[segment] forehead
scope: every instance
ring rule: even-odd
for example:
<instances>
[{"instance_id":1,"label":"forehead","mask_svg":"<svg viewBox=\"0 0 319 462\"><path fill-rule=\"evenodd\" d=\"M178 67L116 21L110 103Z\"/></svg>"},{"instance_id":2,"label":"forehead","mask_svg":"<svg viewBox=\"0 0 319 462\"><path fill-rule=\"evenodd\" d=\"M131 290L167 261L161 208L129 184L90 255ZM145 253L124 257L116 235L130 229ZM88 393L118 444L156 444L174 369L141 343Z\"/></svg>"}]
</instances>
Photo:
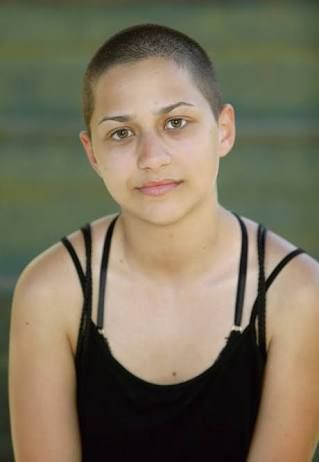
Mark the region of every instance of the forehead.
<instances>
[{"instance_id":1,"label":"forehead","mask_svg":"<svg viewBox=\"0 0 319 462\"><path fill-rule=\"evenodd\" d=\"M102 74L96 83L94 90L96 111L102 106L116 110L129 109L130 105L138 105L153 104L154 108L180 100L193 100L191 102L196 105L208 105L208 103L199 90L195 83L189 70L184 67L179 66L172 60L165 58L156 57L144 59L133 63L118 64L112 67Z\"/></svg>"}]
</instances>

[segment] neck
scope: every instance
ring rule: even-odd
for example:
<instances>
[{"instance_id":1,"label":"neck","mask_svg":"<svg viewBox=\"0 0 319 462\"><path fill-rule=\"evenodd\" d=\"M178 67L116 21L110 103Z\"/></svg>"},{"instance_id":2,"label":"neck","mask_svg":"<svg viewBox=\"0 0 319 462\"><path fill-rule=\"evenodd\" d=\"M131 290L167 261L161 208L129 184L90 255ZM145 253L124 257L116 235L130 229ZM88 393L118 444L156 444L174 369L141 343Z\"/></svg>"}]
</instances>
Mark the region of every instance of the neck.
<instances>
[{"instance_id":1,"label":"neck","mask_svg":"<svg viewBox=\"0 0 319 462\"><path fill-rule=\"evenodd\" d=\"M234 246L234 233L238 233L238 227L234 230L234 217L216 203L205 207L199 207L177 222L163 226L144 221L126 213L122 213L119 219L119 226L123 244L124 253L130 272L134 271L157 283L161 281L171 285L177 283L190 283L201 279L216 269L221 269L222 265L231 253L230 246Z\"/></svg>"}]
</instances>

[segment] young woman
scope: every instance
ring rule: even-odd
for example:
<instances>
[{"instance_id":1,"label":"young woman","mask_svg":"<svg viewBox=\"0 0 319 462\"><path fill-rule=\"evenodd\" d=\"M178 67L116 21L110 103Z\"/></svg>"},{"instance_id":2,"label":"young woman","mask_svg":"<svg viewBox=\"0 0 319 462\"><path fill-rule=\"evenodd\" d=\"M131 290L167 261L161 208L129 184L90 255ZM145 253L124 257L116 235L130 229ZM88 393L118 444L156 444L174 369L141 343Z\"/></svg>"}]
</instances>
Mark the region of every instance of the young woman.
<instances>
[{"instance_id":1,"label":"young woman","mask_svg":"<svg viewBox=\"0 0 319 462\"><path fill-rule=\"evenodd\" d=\"M231 151L235 137L234 108L223 103L212 63L203 49L192 39L177 31L159 25L140 25L121 31L103 44L89 63L84 80L84 115L87 128L79 135L89 161L120 208L120 213L102 217L78 230L34 259L22 273L15 290L10 331L9 384L12 433L16 462L138 461L303 462L311 460L319 433L319 264L303 251L261 225L227 210L219 204L216 188L219 160Z\"/></svg>"}]
</instances>

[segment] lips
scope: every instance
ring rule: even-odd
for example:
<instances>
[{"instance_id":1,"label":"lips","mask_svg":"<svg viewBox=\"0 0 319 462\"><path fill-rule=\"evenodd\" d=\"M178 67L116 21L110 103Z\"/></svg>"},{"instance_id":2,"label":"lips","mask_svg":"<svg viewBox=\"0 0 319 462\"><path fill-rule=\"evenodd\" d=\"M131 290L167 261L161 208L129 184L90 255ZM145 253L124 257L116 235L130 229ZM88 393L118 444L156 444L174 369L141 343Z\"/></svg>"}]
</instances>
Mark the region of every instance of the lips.
<instances>
[{"instance_id":1,"label":"lips","mask_svg":"<svg viewBox=\"0 0 319 462\"><path fill-rule=\"evenodd\" d=\"M154 181L145 183L145 184L140 187L136 188L140 191L146 195L153 196L157 196L161 195L178 187L178 185L182 183L182 181L177 181L169 179L165 179L165 180Z\"/></svg>"},{"instance_id":2,"label":"lips","mask_svg":"<svg viewBox=\"0 0 319 462\"><path fill-rule=\"evenodd\" d=\"M142 188L149 187L158 186L175 183L176 184L180 182L170 179L166 179L164 180L160 180L156 181L148 182L144 184L139 188Z\"/></svg>"}]
</instances>

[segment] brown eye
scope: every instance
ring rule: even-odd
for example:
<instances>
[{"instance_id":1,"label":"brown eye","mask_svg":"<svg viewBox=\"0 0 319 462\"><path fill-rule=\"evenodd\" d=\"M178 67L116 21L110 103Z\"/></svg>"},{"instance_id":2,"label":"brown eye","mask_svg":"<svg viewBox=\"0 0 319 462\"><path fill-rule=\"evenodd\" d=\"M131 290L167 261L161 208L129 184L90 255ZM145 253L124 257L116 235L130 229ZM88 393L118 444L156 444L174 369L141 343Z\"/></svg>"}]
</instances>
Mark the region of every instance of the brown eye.
<instances>
[{"instance_id":1,"label":"brown eye","mask_svg":"<svg viewBox=\"0 0 319 462\"><path fill-rule=\"evenodd\" d=\"M179 118L173 118L175 119L171 119L168 121L166 126L169 126L167 125L171 124L171 127L169 127L170 129L173 128L173 129L176 128L176 129L183 128L187 123L185 119Z\"/></svg>"},{"instance_id":2,"label":"brown eye","mask_svg":"<svg viewBox=\"0 0 319 462\"><path fill-rule=\"evenodd\" d=\"M130 131L132 134L131 130L130 130L126 128L122 128L117 130L111 135L111 138L117 141L127 138L132 135L129 135Z\"/></svg>"}]
</instances>

